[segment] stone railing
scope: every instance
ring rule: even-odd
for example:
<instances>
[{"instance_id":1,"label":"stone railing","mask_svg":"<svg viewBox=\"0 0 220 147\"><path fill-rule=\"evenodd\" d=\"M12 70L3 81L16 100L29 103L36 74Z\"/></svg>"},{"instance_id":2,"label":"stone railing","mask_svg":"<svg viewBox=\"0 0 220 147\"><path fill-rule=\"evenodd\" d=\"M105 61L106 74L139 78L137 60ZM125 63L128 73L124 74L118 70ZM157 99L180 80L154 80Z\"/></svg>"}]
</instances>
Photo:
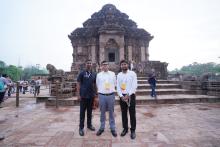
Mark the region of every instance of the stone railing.
<instances>
[{"instance_id":1,"label":"stone railing","mask_svg":"<svg viewBox=\"0 0 220 147\"><path fill-rule=\"evenodd\" d=\"M219 95L220 97L220 76L219 74L211 73L204 73L200 76L194 76L185 74L181 74L177 73L178 74L169 74L168 76L168 80L172 80L175 81L183 87L181 88L192 90L196 90L198 95L199 94L216 95L216 96Z\"/></svg>"},{"instance_id":2,"label":"stone railing","mask_svg":"<svg viewBox=\"0 0 220 147\"><path fill-rule=\"evenodd\" d=\"M220 96L220 81L211 81L207 82L207 86L206 84L208 92L207 94L210 95Z\"/></svg>"}]
</instances>

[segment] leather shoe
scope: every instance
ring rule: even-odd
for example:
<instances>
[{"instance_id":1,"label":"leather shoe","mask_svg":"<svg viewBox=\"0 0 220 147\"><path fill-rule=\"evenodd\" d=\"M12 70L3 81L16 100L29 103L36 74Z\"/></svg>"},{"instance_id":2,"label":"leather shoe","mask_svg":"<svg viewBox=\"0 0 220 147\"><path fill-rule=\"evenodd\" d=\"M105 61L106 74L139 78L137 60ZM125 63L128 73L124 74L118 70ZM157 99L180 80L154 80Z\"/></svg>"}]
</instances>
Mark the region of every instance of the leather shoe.
<instances>
[{"instance_id":1,"label":"leather shoe","mask_svg":"<svg viewBox=\"0 0 220 147\"><path fill-rule=\"evenodd\" d=\"M115 137L117 137L117 134L115 130L111 130L112 135Z\"/></svg>"},{"instance_id":2,"label":"leather shoe","mask_svg":"<svg viewBox=\"0 0 220 147\"><path fill-rule=\"evenodd\" d=\"M135 139L136 137L136 135L134 131L132 131L130 137L132 138L130 139Z\"/></svg>"},{"instance_id":3,"label":"leather shoe","mask_svg":"<svg viewBox=\"0 0 220 147\"><path fill-rule=\"evenodd\" d=\"M80 136L84 136L84 130L83 129L79 129L79 134Z\"/></svg>"},{"instance_id":4,"label":"leather shoe","mask_svg":"<svg viewBox=\"0 0 220 147\"><path fill-rule=\"evenodd\" d=\"M90 129L88 130L95 131L95 127L92 126L92 125L86 128Z\"/></svg>"},{"instance_id":5,"label":"leather shoe","mask_svg":"<svg viewBox=\"0 0 220 147\"><path fill-rule=\"evenodd\" d=\"M122 133L121 131L121 136L125 136L127 134L128 130L127 129L123 129Z\"/></svg>"},{"instance_id":6,"label":"leather shoe","mask_svg":"<svg viewBox=\"0 0 220 147\"><path fill-rule=\"evenodd\" d=\"M99 129L96 134L98 136L99 136L105 131L103 130Z\"/></svg>"}]
</instances>

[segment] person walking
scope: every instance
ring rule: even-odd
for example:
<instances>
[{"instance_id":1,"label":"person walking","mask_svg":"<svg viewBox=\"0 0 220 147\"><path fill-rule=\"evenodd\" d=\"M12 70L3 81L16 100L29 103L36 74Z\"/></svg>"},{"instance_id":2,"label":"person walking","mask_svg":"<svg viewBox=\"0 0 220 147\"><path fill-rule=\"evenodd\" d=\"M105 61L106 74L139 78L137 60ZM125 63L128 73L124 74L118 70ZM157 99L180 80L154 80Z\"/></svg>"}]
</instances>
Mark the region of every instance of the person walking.
<instances>
[{"instance_id":1,"label":"person walking","mask_svg":"<svg viewBox=\"0 0 220 147\"><path fill-rule=\"evenodd\" d=\"M40 89L42 82L41 78L39 76L35 83L35 91L34 95L36 96L37 94L37 97L40 93Z\"/></svg>"},{"instance_id":2,"label":"person walking","mask_svg":"<svg viewBox=\"0 0 220 147\"><path fill-rule=\"evenodd\" d=\"M153 72L149 74L148 83L150 84L151 90L151 97L155 97L155 99L157 99L156 88L156 81L157 83L156 76L154 70L151 71Z\"/></svg>"},{"instance_id":3,"label":"person walking","mask_svg":"<svg viewBox=\"0 0 220 147\"><path fill-rule=\"evenodd\" d=\"M79 130L79 134L80 136L84 136L84 128L85 112L87 109L87 128L92 131L95 131L95 127L92 124L92 103L94 98L96 94L96 75L93 71L92 73L92 62L91 60L87 60L85 64L86 64L86 69L81 71L77 79L77 95L78 99L80 102L80 117Z\"/></svg>"},{"instance_id":4,"label":"person walking","mask_svg":"<svg viewBox=\"0 0 220 147\"><path fill-rule=\"evenodd\" d=\"M117 92L120 98L120 104L122 119L122 123L123 131L121 132L121 136L125 136L127 134L128 130L128 119L127 112L129 109L130 118L131 129L130 127L131 134L130 135L131 139L135 139L136 137L136 132L135 134L136 126L136 97L135 93L137 88L137 76L135 72L130 70L129 69L129 64L126 60L122 60L120 63L121 72L117 75Z\"/></svg>"},{"instance_id":5,"label":"person walking","mask_svg":"<svg viewBox=\"0 0 220 147\"><path fill-rule=\"evenodd\" d=\"M102 70L101 72L97 74L96 85L97 85L99 102L101 114L100 117L100 127L96 134L98 136L100 136L104 131L105 127L106 115L106 111L109 111L109 120L110 128L111 132L114 137L117 137L117 134L115 124L114 112L115 96L116 77L114 72L110 71L109 70L109 65L107 61L102 61L101 66Z\"/></svg>"}]
</instances>

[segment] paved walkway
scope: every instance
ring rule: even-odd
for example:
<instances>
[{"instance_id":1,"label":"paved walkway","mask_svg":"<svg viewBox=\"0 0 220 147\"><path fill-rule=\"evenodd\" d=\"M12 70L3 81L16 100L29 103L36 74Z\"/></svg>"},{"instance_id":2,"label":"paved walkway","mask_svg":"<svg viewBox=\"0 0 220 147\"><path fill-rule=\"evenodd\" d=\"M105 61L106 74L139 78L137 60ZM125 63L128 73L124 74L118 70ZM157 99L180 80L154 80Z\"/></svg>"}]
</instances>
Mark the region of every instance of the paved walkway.
<instances>
[{"instance_id":1,"label":"paved walkway","mask_svg":"<svg viewBox=\"0 0 220 147\"><path fill-rule=\"evenodd\" d=\"M185 104L161 105L147 105L137 106L137 131L136 129L137 136L135 140L130 140L130 132L124 137L120 137L121 130L122 132L120 107L116 104L115 109L115 114L118 137L114 138L111 134L109 129L108 122L104 133L99 137L95 135L95 132L85 129L85 136L83 137L79 136L78 132L79 116L79 106L67 107L60 107L57 109L53 107L45 107L44 103L40 103L36 104L35 98L25 97L21 98L19 109L15 107L15 98L10 98L6 100L3 106L0 110L0 135L4 135L5 139L0 142L0 147L125 147L203 147L220 147L220 103ZM93 114L93 124L98 130L99 124L99 117L100 113L99 110L95 110Z\"/></svg>"}]
</instances>

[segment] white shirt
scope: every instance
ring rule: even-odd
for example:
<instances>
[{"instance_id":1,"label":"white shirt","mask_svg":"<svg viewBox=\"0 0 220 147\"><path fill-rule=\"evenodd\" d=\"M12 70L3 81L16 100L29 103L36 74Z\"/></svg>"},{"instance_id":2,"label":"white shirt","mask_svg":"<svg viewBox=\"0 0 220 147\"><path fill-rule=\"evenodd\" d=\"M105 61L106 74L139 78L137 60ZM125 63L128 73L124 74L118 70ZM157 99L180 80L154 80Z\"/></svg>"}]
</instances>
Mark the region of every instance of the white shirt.
<instances>
[{"instance_id":1,"label":"white shirt","mask_svg":"<svg viewBox=\"0 0 220 147\"><path fill-rule=\"evenodd\" d=\"M128 69L126 73L120 72L117 76L117 92L120 97L124 96L121 94L129 94L129 96L133 94L135 94L137 87L137 76L135 72L129 70Z\"/></svg>"},{"instance_id":2,"label":"white shirt","mask_svg":"<svg viewBox=\"0 0 220 147\"><path fill-rule=\"evenodd\" d=\"M96 84L98 89L98 93L108 94L111 93L115 92L116 81L116 77L115 73L111 71L106 71L108 72L101 71L103 72L98 73L96 79Z\"/></svg>"}]
</instances>

